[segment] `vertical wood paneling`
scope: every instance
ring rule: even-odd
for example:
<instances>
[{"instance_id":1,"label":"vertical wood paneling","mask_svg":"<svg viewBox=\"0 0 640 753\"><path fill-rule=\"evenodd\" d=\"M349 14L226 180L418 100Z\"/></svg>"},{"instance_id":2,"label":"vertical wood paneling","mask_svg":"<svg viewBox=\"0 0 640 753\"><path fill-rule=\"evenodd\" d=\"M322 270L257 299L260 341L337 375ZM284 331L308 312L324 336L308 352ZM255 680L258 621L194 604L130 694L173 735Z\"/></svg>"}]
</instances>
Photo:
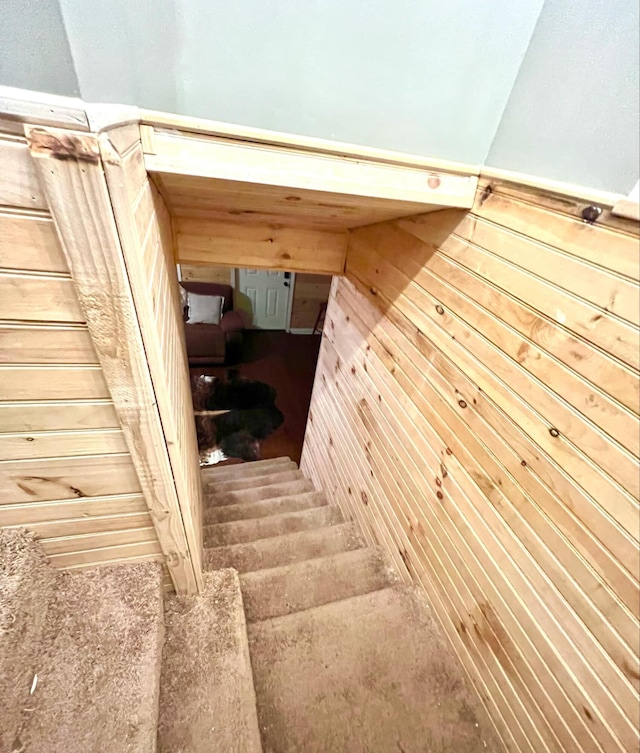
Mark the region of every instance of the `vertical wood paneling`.
<instances>
[{"instance_id":1,"label":"vertical wood paneling","mask_svg":"<svg viewBox=\"0 0 640 753\"><path fill-rule=\"evenodd\" d=\"M638 748L639 513L638 498L638 226L606 217L602 227L586 225L570 205L516 188L499 186L480 193L472 212L446 211L352 230L345 278L333 282L301 466L351 518L358 520L368 540L382 543L406 575L422 585L509 751L630 751Z\"/></svg>"}]
</instances>

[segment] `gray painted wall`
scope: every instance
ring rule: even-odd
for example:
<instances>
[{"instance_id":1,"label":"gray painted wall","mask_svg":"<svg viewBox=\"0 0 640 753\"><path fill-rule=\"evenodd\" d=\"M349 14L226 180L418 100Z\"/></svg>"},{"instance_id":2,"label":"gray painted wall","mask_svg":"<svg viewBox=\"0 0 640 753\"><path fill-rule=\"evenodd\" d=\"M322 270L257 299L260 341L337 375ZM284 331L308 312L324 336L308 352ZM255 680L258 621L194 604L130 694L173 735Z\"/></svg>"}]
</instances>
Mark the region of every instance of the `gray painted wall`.
<instances>
[{"instance_id":1,"label":"gray painted wall","mask_svg":"<svg viewBox=\"0 0 640 753\"><path fill-rule=\"evenodd\" d=\"M79 87L66 34L57 0L0 0L0 85L29 89L67 96L79 96Z\"/></svg>"},{"instance_id":2,"label":"gray painted wall","mask_svg":"<svg viewBox=\"0 0 640 753\"><path fill-rule=\"evenodd\" d=\"M175 112L177 108L177 94L178 78L176 66L180 45L175 10L175 0L59 0L77 72L82 97L87 101L137 105L146 108Z\"/></svg>"},{"instance_id":3,"label":"gray painted wall","mask_svg":"<svg viewBox=\"0 0 640 753\"><path fill-rule=\"evenodd\" d=\"M639 13L637 0L469 0L236 0L0 0L0 84L83 97L86 101L114 102L426 155L461 162L477 163L626 194L637 180L639 168Z\"/></svg>"},{"instance_id":4,"label":"gray painted wall","mask_svg":"<svg viewBox=\"0 0 640 753\"><path fill-rule=\"evenodd\" d=\"M489 165L599 189L627 194L638 180L640 159L639 58L640 23L638 0L547 0L544 7L487 160Z\"/></svg>"},{"instance_id":5,"label":"gray painted wall","mask_svg":"<svg viewBox=\"0 0 640 753\"><path fill-rule=\"evenodd\" d=\"M204 0L177 0L181 29L179 108L182 113L231 122L474 163L485 159L544 0L316 0L236 0L232 2Z\"/></svg>"}]
</instances>

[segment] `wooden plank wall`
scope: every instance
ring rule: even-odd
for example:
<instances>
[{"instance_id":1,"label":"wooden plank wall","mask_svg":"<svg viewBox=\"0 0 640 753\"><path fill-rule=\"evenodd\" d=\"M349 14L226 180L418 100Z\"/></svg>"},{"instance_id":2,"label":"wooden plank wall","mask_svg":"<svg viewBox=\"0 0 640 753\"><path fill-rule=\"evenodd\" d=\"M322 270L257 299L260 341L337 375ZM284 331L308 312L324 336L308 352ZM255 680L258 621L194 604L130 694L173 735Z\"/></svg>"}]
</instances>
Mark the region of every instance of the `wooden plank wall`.
<instances>
[{"instance_id":1,"label":"wooden plank wall","mask_svg":"<svg viewBox=\"0 0 640 753\"><path fill-rule=\"evenodd\" d=\"M179 264L227 266L238 268L263 269L314 273L331 275L343 273L347 239L346 231L308 229L275 224L261 225L223 222L179 217L174 220L176 243L176 259Z\"/></svg>"},{"instance_id":2,"label":"wooden plank wall","mask_svg":"<svg viewBox=\"0 0 640 753\"><path fill-rule=\"evenodd\" d=\"M102 563L161 558L158 541L99 360L93 345L76 292L26 141L11 123L0 137L0 527L26 527L37 534L53 565L64 568L77 568Z\"/></svg>"},{"instance_id":3,"label":"wooden plank wall","mask_svg":"<svg viewBox=\"0 0 640 753\"><path fill-rule=\"evenodd\" d=\"M196 265L181 265L181 279L184 281L191 281L210 282L228 285L232 283L232 278L235 269L227 267Z\"/></svg>"},{"instance_id":4,"label":"wooden plank wall","mask_svg":"<svg viewBox=\"0 0 640 753\"><path fill-rule=\"evenodd\" d=\"M314 326L318 316L320 305L327 302L331 285L331 276L297 273L295 280L291 316L291 329L311 330Z\"/></svg>"},{"instance_id":5,"label":"wooden plank wall","mask_svg":"<svg viewBox=\"0 0 640 753\"><path fill-rule=\"evenodd\" d=\"M202 489L181 305L174 254L171 220L163 200L147 174L137 125L117 128L101 136L100 145L108 187L122 246L130 283L173 475L181 517L188 544L188 552L198 584L202 574Z\"/></svg>"},{"instance_id":6,"label":"wooden plank wall","mask_svg":"<svg viewBox=\"0 0 640 753\"><path fill-rule=\"evenodd\" d=\"M382 543L402 573L422 586L509 751L524 753L631 751L638 749L639 624L638 393L638 226L605 213L595 226L581 220L582 205L503 185L479 193L472 212L453 210L353 230L347 257L346 279L334 279L303 453L301 468L362 528L370 542Z\"/></svg>"}]
</instances>

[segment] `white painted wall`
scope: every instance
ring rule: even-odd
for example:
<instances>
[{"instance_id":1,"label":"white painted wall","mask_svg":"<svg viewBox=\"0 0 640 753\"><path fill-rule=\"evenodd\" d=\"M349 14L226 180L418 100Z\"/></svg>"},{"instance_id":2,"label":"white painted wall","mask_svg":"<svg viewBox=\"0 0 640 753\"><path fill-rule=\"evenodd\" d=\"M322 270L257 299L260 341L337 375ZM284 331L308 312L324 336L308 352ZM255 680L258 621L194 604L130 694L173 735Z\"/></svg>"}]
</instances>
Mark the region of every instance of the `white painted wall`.
<instances>
[{"instance_id":1,"label":"white painted wall","mask_svg":"<svg viewBox=\"0 0 640 753\"><path fill-rule=\"evenodd\" d=\"M488 165L600 189L627 194L638 179L640 156L640 119L639 94L640 26L638 0L546 0L544 7L488 157Z\"/></svg>"}]
</instances>

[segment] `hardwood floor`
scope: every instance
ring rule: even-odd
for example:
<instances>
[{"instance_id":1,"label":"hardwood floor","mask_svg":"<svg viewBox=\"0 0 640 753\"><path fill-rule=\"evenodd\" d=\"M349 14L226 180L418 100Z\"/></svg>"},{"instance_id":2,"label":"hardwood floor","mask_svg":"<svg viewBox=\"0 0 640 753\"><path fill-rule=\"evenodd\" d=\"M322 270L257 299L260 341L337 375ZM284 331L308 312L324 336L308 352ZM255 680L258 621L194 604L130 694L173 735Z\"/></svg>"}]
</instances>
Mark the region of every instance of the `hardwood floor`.
<instances>
[{"instance_id":1,"label":"hardwood floor","mask_svg":"<svg viewBox=\"0 0 640 753\"><path fill-rule=\"evenodd\" d=\"M195 366L190 369L192 375L203 374L224 377L229 368L237 368L243 377L264 382L273 387L277 393L276 405L284 415L284 423L261 444L263 459L287 456L299 464L321 337L309 335L293 335L278 331L246 331L244 335L242 359L238 365L216 366Z\"/></svg>"}]
</instances>

